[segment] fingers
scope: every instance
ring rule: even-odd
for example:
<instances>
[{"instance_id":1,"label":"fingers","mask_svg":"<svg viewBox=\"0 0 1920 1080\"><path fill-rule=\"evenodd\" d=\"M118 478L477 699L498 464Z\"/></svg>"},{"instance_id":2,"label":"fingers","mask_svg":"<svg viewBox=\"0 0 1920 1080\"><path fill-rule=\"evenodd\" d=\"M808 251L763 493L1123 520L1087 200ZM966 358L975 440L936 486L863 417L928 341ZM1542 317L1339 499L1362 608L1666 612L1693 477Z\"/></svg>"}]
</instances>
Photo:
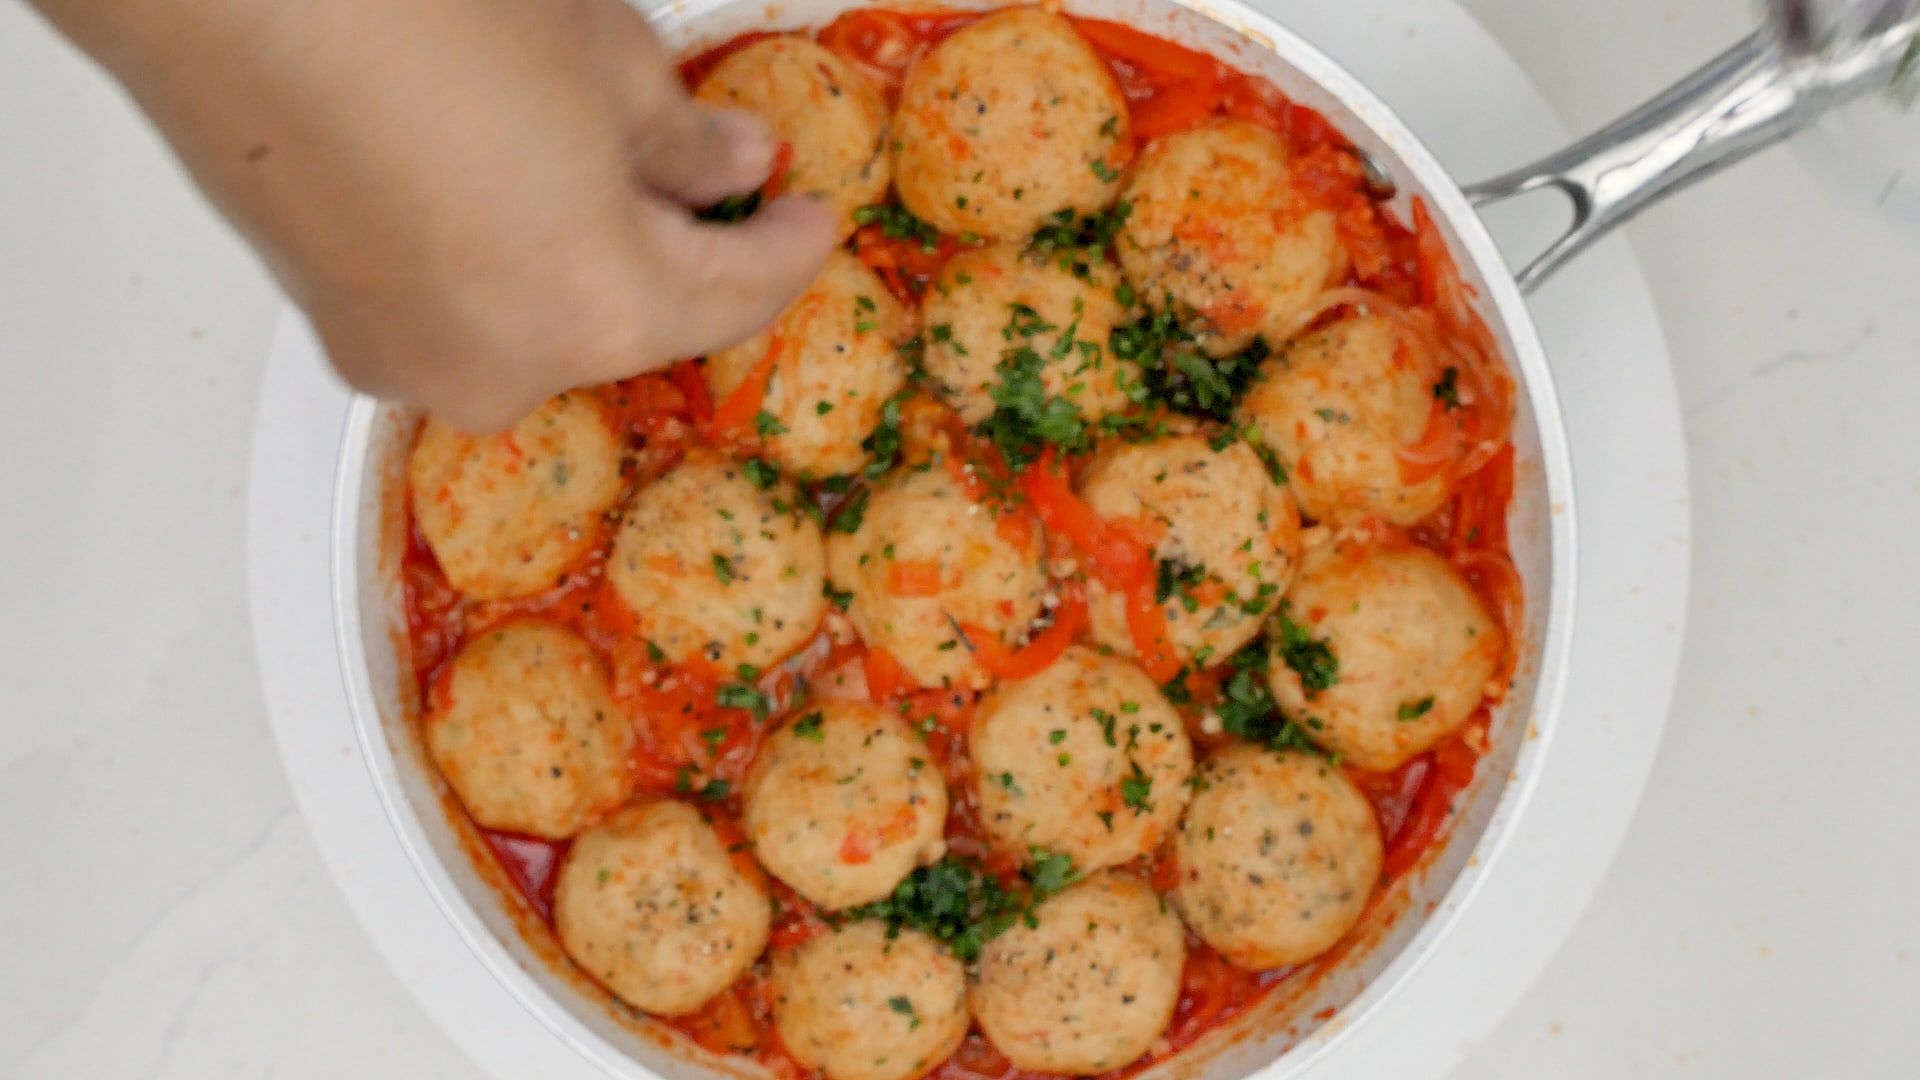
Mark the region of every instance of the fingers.
<instances>
[{"instance_id":1,"label":"fingers","mask_svg":"<svg viewBox=\"0 0 1920 1080\"><path fill-rule=\"evenodd\" d=\"M640 122L646 126L638 138L632 161L637 182L687 207L706 207L728 196L756 189L770 174L778 144L764 123L746 112L684 100L662 109Z\"/></svg>"},{"instance_id":2,"label":"fingers","mask_svg":"<svg viewBox=\"0 0 1920 1080\"><path fill-rule=\"evenodd\" d=\"M742 341L771 323L812 281L835 242L836 228L831 210L815 199L786 197L769 204L740 225L705 225L675 214L662 215L654 241L670 261L668 277L656 298L651 343L661 355L679 358L700 355Z\"/></svg>"},{"instance_id":3,"label":"fingers","mask_svg":"<svg viewBox=\"0 0 1920 1080\"><path fill-rule=\"evenodd\" d=\"M712 106L695 101L681 83L675 64L645 18L625 3L615 0L592 6L596 66L626 104L634 181L639 185L687 207L704 207L759 186L769 176L778 143L762 121L743 111Z\"/></svg>"}]
</instances>

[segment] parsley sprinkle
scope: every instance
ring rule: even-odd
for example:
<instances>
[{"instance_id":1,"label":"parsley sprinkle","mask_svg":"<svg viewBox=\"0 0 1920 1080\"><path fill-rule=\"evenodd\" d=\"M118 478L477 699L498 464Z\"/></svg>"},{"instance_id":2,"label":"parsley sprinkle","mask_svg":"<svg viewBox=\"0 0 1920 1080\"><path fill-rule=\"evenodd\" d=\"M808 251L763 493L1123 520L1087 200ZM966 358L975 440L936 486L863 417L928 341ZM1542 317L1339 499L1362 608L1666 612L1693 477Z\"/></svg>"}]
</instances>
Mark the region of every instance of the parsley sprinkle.
<instances>
[{"instance_id":1,"label":"parsley sprinkle","mask_svg":"<svg viewBox=\"0 0 1920 1080\"><path fill-rule=\"evenodd\" d=\"M817 742L824 742L824 734L822 729L823 713L818 710L802 717L792 725L792 733L797 737Z\"/></svg>"},{"instance_id":2,"label":"parsley sprinkle","mask_svg":"<svg viewBox=\"0 0 1920 1080\"><path fill-rule=\"evenodd\" d=\"M1278 625L1281 635L1279 655L1289 668L1299 676L1302 686L1310 698L1338 683L1338 662L1326 641L1313 638L1306 628L1294 622L1290 616L1291 602L1283 601L1279 610Z\"/></svg>"},{"instance_id":3,"label":"parsley sprinkle","mask_svg":"<svg viewBox=\"0 0 1920 1080\"><path fill-rule=\"evenodd\" d=\"M1457 385L1458 371L1457 367L1449 366L1444 371L1440 380L1433 385L1432 392L1434 397L1442 402L1447 410L1455 410L1460 408Z\"/></svg>"},{"instance_id":4,"label":"parsley sprinkle","mask_svg":"<svg viewBox=\"0 0 1920 1080\"><path fill-rule=\"evenodd\" d=\"M1133 775L1121 780L1120 791L1123 803L1138 814L1150 809L1149 799L1152 783L1137 762L1130 759Z\"/></svg>"},{"instance_id":5,"label":"parsley sprinkle","mask_svg":"<svg viewBox=\"0 0 1920 1080\"><path fill-rule=\"evenodd\" d=\"M924 253L931 254L939 249L939 231L897 204L863 206L854 210L853 219L858 226L879 225L884 238L898 240L917 240Z\"/></svg>"},{"instance_id":6,"label":"parsley sprinkle","mask_svg":"<svg viewBox=\"0 0 1920 1080\"><path fill-rule=\"evenodd\" d=\"M1406 703L1399 706L1397 713L1398 719L1403 722L1409 722L1420 718L1428 713L1434 705L1435 701L1434 697L1428 696L1418 701Z\"/></svg>"},{"instance_id":7,"label":"parsley sprinkle","mask_svg":"<svg viewBox=\"0 0 1920 1080\"><path fill-rule=\"evenodd\" d=\"M753 685L746 683L726 683L717 688L715 696L716 704L721 707L745 709L751 713L756 721L765 721L771 710L771 703L766 695Z\"/></svg>"},{"instance_id":8,"label":"parsley sprinkle","mask_svg":"<svg viewBox=\"0 0 1920 1080\"><path fill-rule=\"evenodd\" d=\"M748 480L761 490L768 490L778 482L779 474L776 468L760 458L750 458L742 464L742 471Z\"/></svg>"},{"instance_id":9,"label":"parsley sprinkle","mask_svg":"<svg viewBox=\"0 0 1920 1080\"><path fill-rule=\"evenodd\" d=\"M712 555L712 564L715 576L722 585L731 584L734 579L734 575L730 561L722 554L715 551Z\"/></svg>"}]
</instances>

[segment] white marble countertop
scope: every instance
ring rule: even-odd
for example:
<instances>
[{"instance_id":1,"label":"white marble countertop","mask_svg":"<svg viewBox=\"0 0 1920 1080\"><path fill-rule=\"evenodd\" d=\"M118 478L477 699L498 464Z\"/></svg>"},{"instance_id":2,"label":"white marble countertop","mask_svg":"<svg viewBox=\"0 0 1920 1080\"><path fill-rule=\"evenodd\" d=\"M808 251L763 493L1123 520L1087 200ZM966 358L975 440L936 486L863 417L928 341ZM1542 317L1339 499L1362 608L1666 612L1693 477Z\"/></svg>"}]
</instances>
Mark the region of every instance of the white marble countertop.
<instances>
[{"instance_id":1,"label":"white marble countertop","mask_svg":"<svg viewBox=\"0 0 1920 1080\"><path fill-rule=\"evenodd\" d=\"M0 0L0 338L7 392L0 404L5 529L0 538L0 817L0 921L11 929L0 958L0 1075L30 1077L475 1077L475 1070L388 973L327 879L277 764L251 659L242 576L244 474L255 395L278 299L239 244L221 229L111 87L16 6ZM1911 811L1912 763L1920 760L1920 452L1920 235L1876 219L1865 199L1820 187L1791 152L1774 151L1650 213L1630 230L1669 335L1686 418L1695 502L1694 586L1685 659L1669 732L1632 833L1572 939L1520 1006L1460 1067L1463 1078L1734 1076L1910 1077L1920 1073L1920 1025L1911 1020L1920 951L1920 815ZM1573 129L1603 121L1734 40L1752 17L1748 0L1465 0L1511 49Z\"/></svg>"}]
</instances>

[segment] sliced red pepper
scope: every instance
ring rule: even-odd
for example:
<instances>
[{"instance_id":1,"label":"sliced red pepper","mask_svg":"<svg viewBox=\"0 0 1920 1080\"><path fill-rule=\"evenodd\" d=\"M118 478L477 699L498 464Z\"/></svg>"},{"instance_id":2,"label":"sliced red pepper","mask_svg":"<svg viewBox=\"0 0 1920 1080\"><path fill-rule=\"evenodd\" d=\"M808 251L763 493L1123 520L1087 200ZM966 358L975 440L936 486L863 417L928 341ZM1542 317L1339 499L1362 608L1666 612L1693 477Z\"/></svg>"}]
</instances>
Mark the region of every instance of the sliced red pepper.
<instances>
[{"instance_id":1,"label":"sliced red pepper","mask_svg":"<svg viewBox=\"0 0 1920 1080\"><path fill-rule=\"evenodd\" d=\"M1020 485L1041 522L1051 532L1064 538L1093 563L1094 570L1101 580L1119 592L1142 582L1151 583L1155 572L1150 549L1103 520L1073 492L1052 448L1048 448L1021 477Z\"/></svg>"},{"instance_id":2,"label":"sliced red pepper","mask_svg":"<svg viewBox=\"0 0 1920 1080\"><path fill-rule=\"evenodd\" d=\"M876 703L883 703L893 699L912 686L912 680L895 659L883 648L876 646L869 649L864 662L865 673L870 699Z\"/></svg>"},{"instance_id":3,"label":"sliced red pepper","mask_svg":"<svg viewBox=\"0 0 1920 1080\"><path fill-rule=\"evenodd\" d=\"M784 338L777 330L771 334L766 353L737 388L720 403L713 413L712 428L716 434L741 433L760 411L767 388L786 343Z\"/></svg>"},{"instance_id":4,"label":"sliced red pepper","mask_svg":"<svg viewBox=\"0 0 1920 1080\"><path fill-rule=\"evenodd\" d=\"M1061 599L1052 624L1031 639L1025 646L1010 650L991 632L971 624L962 624L962 629L979 663L990 673L1002 679L1016 680L1028 678L1044 670L1060 657L1085 625L1087 617L1086 602L1076 589L1070 589Z\"/></svg>"},{"instance_id":5,"label":"sliced red pepper","mask_svg":"<svg viewBox=\"0 0 1920 1080\"><path fill-rule=\"evenodd\" d=\"M701 365L692 359L675 363L667 369L667 377L680 391L685 401L687 417L695 426L704 429L711 425L714 411L710 394Z\"/></svg>"},{"instance_id":6,"label":"sliced red pepper","mask_svg":"<svg viewBox=\"0 0 1920 1080\"><path fill-rule=\"evenodd\" d=\"M1126 593L1126 607L1128 627L1140 666L1155 682L1164 683L1177 677L1182 664L1172 645L1163 607L1155 595L1155 582L1150 578L1131 586Z\"/></svg>"}]
</instances>

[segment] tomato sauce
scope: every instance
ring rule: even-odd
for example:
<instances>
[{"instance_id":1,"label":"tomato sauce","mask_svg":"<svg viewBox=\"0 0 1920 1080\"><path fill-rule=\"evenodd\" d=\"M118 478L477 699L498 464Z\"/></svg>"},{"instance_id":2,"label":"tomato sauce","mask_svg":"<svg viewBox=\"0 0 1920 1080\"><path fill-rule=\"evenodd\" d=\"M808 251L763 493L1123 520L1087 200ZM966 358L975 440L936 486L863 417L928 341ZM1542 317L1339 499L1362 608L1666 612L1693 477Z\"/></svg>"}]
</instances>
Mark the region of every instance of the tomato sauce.
<instances>
[{"instance_id":1,"label":"tomato sauce","mask_svg":"<svg viewBox=\"0 0 1920 1080\"><path fill-rule=\"evenodd\" d=\"M1461 403L1436 410L1437 439L1465 455L1451 501L1404 537L1453 561L1515 639L1523 631L1520 581L1507 554L1507 516L1513 488L1513 451L1498 413L1511 402L1511 383L1426 210L1416 199L1413 227L1398 222L1367 194L1364 172L1345 138L1320 114L1285 98L1274 87L1199 53L1119 24L1090 18L1072 20L1109 66L1130 104L1135 145L1219 115L1265 126L1287 139L1304 193L1332 211L1355 265L1349 283L1406 306L1431 310L1448 354L1461 367ZM414 670L423 702L442 689L446 665L466 638L514 618L552 619L581 633L606 661L616 699L633 714L639 736L631 763L642 791L694 800L730 842L739 841L736 795L771 724L713 702L721 672L650 661L630 613L603 580L609 537L547 591L499 603L471 601L450 587L418 529L411 522L401 573ZM758 678L777 715L794 703L796 690L824 672L856 670L871 693L922 733L950 788L949 848L1012 880L1019 867L984 841L966 739L976 697L969 691L906 691L906 676L885 652L835 643L821 634ZM1445 835L1455 799L1472 781L1487 744L1487 705L1458 734L1389 774L1348 771L1374 805L1386 844L1382 888L1420 869ZM630 483L637 485L673 466L689 444L720 427L697 361L685 361L661 375L641 376L599 389L603 403L637 448ZM1191 1045L1313 967L1249 973L1232 967L1190 933L1183 985L1171 1025L1151 1055L1108 1076L1128 1076ZM980 14L863 10L846 13L818 32L817 40L865 71L892 99L913 64L942 39ZM807 1075L778 1043L764 962L693 1015L662 1020L707 1049L751 1057L785 1080ZM967 238L892 240L871 225L856 233L853 250L909 302ZM481 830L488 849L536 915L550 921L554 876L568 845ZM810 904L763 873L739 843L742 868L766 885L777 906L770 947L792 947L827 926ZM1043 1080L1013 1066L976 1031L932 1075L939 1080ZM771 34L755 31L685 59L679 71L690 87L728 55ZM1197 705L1184 707L1201 746L1219 740L1198 732L1198 717L1218 681L1205 674L1192 680ZM1164 891L1175 872L1168 849L1136 868ZM1031 528L1028 512L1007 514L1010 527ZM727 785L718 798L699 801L713 780ZM1512 647L1496 680L1504 685L1513 671Z\"/></svg>"}]
</instances>

